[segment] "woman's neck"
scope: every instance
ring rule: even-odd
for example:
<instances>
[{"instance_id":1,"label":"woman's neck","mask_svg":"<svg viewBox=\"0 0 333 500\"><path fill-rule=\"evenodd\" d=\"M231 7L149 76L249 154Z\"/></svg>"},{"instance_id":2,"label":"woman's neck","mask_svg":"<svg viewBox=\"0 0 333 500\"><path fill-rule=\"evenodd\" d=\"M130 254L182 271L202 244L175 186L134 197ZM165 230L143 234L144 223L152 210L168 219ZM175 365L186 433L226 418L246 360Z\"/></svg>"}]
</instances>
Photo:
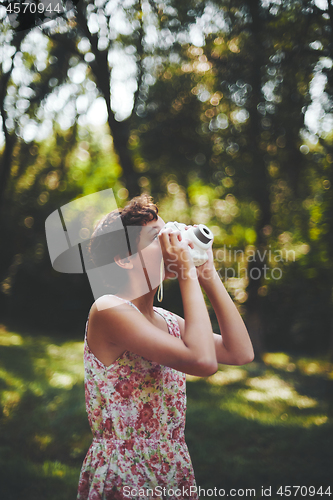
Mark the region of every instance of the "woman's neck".
<instances>
[{"instance_id":1,"label":"woman's neck","mask_svg":"<svg viewBox=\"0 0 333 500\"><path fill-rule=\"evenodd\" d=\"M136 295L131 291L126 290L120 291L116 295L123 299L128 300L134 304L146 317L154 318L154 311L153 307L154 299L157 289L157 288L145 294L133 299L132 297Z\"/></svg>"}]
</instances>

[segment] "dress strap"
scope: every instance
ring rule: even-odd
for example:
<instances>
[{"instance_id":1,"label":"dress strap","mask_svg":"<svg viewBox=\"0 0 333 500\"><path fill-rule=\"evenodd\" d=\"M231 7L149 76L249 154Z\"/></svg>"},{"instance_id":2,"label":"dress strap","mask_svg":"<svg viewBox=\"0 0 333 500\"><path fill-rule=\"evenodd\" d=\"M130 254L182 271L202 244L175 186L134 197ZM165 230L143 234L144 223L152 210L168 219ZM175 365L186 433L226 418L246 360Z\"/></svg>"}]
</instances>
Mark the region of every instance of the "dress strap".
<instances>
[{"instance_id":1,"label":"dress strap","mask_svg":"<svg viewBox=\"0 0 333 500\"><path fill-rule=\"evenodd\" d=\"M127 303L133 307L139 312L142 314L143 314L131 301L124 299L116 295L108 294L114 296Z\"/></svg>"}]
</instances>

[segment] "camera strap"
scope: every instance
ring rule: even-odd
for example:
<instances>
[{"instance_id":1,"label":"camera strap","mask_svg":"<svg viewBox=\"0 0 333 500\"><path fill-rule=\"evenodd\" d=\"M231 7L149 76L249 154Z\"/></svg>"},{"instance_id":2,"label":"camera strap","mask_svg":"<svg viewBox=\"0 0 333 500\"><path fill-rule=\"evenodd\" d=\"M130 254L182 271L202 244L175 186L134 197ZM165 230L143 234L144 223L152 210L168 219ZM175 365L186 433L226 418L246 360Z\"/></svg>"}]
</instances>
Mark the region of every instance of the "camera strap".
<instances>
[{"instance_id":1,"label":"camera strap","mask_svg":"<svg viewBox=\"0 0 333 500\"><path fill-rule=\"evenodd\" d=\"M163 276L164 266L164 262L163 257L161 261L160 272L160 282L158 290L157 297L157 298L160 303L163 299Z\"/></svg>"}]
</instances>

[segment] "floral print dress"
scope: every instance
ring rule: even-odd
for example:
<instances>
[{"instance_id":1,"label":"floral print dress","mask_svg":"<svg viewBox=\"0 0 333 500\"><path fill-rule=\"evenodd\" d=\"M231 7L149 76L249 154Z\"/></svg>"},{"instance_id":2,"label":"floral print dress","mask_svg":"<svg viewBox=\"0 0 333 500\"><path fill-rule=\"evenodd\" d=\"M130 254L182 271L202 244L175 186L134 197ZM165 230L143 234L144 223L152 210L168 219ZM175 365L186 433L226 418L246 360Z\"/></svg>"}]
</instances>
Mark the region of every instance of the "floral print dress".
<instances>
[{"instance_id":1,"label":"floral print dress","mask_svg":"<svg viewBox=\"0 0 333 500\"><path fill-rule=\"evenodd\" d=\"M186 402L186 375L174 369L148 360L143 357L126 350L114 363L107 367L100 362L90 350L87 341L88 316L85 331L84 353L86 409L93 436L93 440L82 465L79 483L77 500L105 500L155 498L175 500L197 499L195 478L189 453L184 437ZM180 338L180 329L175 315L159 307L154 307L155 311L165 319L170 334ZM140 312L132 302L126 301Z\"/></svg>"}]
</instances>

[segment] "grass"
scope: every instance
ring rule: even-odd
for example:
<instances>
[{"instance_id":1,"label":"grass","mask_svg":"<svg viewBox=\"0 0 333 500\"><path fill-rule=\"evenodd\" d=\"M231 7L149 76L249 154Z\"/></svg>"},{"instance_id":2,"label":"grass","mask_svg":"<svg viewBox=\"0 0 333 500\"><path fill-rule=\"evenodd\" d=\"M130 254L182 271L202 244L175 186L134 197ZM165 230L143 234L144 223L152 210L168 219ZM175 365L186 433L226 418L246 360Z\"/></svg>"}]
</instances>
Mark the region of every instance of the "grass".
<instances>
[{"instance_id":1,"label":"grass","mask_svg":"<svg viewBox=\"0 0 333 500\"><path fill-rule=\"evenodd\" d=\"M261 498L261 487L273 489L270 498L282 499L277 493L280 486L314 486L317 492L321 485L325 493L332 482L333 408L332 404L333 366L324 359L314 359L290 356L284 353L267 353L264 357L264 364L253 363L239 367L223 366L215 375L204 380L191 377L187 385L188 402L187 441L191 454L198 485L208 488L224 488L227 492L232 488L245 490L253 487L257 494L256 498ZM305 496L309 498L314 490L310 489ZM239 496L246 496L241 491Z\"/></svg>"},{"instance_id":2,"label":"grass","mask_svg":"<svg viewBox=\"0 0 333 500\"><path fill-rule=\"evenodd\" d=\"M198 485L203 489L223 489L228 493L231 488L246 490L253 487L256 491L256 498L262 498L261 487L272 488L270 499L282 499L276 492L279 486L314 486L316 490L322 485L324 493L332 480L333 434L333 366L325 359L290 356L285 353L266 353L263 364L253 362L244 366L221 366L216 374L206 379L188 376L187 390L188 400L186 427L186 438L192 459ZM61 337L31 336L7 331L4 327L0 332L0 389L1 393L0 496L8 500L68 500L76 498L77 483L82 462L92 439L85 411L82 362L83 342L73 341ZM296 497L314 497L311 490L304 496L304 488ZM247 495L240 491L237 498ZM329 498L327 494L322 494L321 499Z\"/></svg>"},{"instance_id":3,"label":"grass","mask_svg":"<svg viewBox=\"0 0 333 500\"><path fill-rule=\"evenodd\" d=\"M72 342L59 338L23 336L2 330L0 334L0 383L2 414L0 457L0 497L9 500L31 499L44 500L69 500L75 498L81 464L91 441L91 435L85 411L82 360L83 342Z\"/></svg>"}]
</instances>

